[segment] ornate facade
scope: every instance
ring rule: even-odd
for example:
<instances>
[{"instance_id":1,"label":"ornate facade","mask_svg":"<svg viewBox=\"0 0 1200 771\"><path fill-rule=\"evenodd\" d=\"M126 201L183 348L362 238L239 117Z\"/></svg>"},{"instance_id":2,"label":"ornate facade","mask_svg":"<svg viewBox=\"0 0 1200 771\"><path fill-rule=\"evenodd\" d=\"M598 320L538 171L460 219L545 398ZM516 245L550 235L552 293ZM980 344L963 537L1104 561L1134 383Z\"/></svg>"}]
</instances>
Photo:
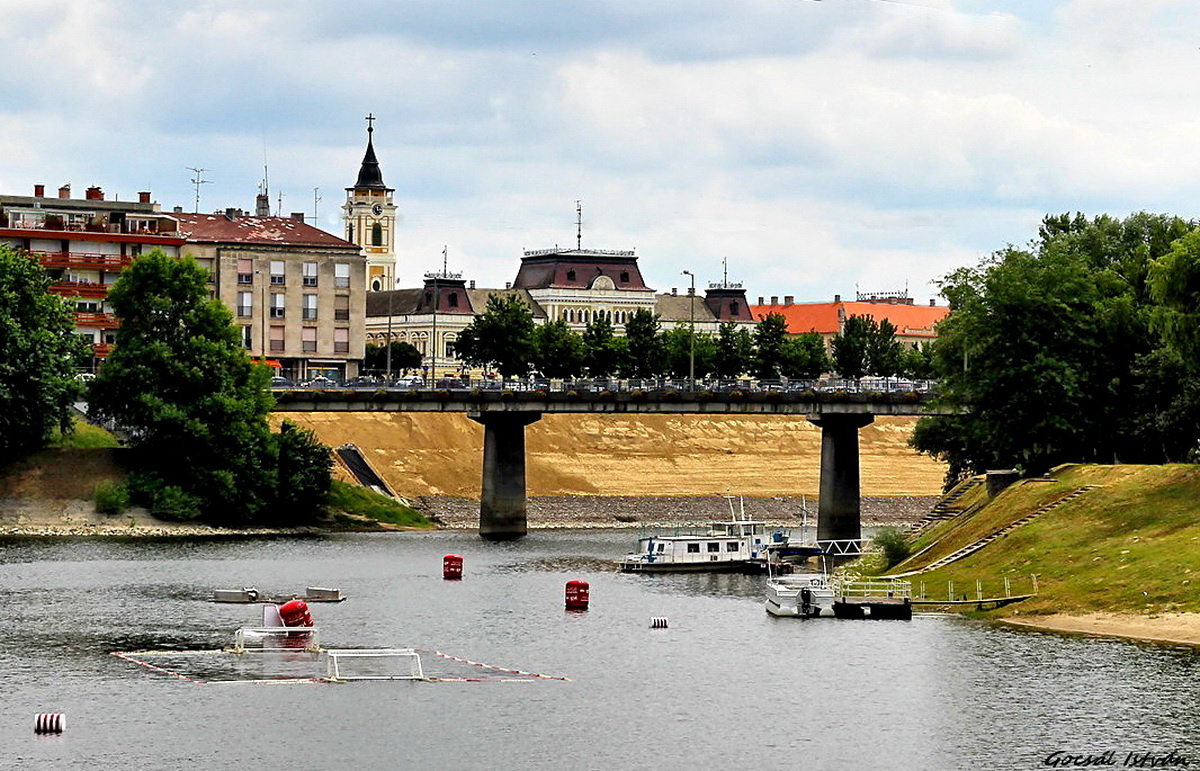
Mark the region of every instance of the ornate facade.
<instances>
[{"instance_id":1,"label":"ornate facade","mask_svg":"<svg viewBox=\"0 0 1200 771\"><path fill-rule=\"evenodd\" d=\"M359 246L366 259L366 287L370 292L395 289L396 273L396 207L393 200L394 189L385 185L373 145L373 116L368 115L368 143L354 186L346 188L346 201L342 208L346 240Z\"/></svg>"}]
</instances>

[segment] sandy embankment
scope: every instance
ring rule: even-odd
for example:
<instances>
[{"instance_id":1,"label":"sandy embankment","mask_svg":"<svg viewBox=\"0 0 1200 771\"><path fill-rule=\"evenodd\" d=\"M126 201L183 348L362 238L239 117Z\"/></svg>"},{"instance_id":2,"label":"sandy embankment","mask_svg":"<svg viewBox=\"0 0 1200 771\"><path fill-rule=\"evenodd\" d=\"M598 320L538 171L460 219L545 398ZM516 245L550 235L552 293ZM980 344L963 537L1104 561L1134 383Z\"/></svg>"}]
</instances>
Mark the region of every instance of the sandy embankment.
<instances>
[{"instance_id":1,"label":"sandy embankment","mask_svg":"<svg viewBox=\"0 0 1200 771\"><path fill-rule=\"evenodd\" d=\"M1166 613L1150 616L1110 613L1088 613L1084 614L1056 614L1025 617L1007 617L999 620L1004 624L1031 629L1061 633L1115 637L1139 641L1200 646L1200 613Z\"/></svg>"}]
</instances>

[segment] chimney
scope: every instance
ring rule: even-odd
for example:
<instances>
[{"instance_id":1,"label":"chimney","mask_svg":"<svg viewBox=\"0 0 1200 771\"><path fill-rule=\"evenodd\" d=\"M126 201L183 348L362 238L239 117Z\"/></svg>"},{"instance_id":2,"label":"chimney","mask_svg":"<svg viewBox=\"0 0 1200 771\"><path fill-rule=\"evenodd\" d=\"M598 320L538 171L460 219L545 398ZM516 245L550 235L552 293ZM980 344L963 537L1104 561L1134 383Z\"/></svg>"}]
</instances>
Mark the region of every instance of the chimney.
<instances>
[{"instance_id":1,"label":"chimney","mask_svg":"<svg viewBox=\"0 0 1200 771\"><path fill-rule=\"evenodd\" d=\"M931 298L929 301L929 307L935 307L937 306L936 299Z\"/></svg>"},{"instance_id":2,"label":"chimney","mask_svg":"<svg viewBox=\"0 0 1200 771\"><path fill-rule=\"evenodd\" d=\"M794 296L784 296L784 306L791 306L794 301Z\"/></svg>"},{"instance_id":3,"label":"chimney","mask_svg":"<svg viewBox=\"0 0 1200 771\"><path fill-rule=\"evenodd\" d=\"M71 195L71 187L69 183L60 187L58 191L58 195L59 199L69 199Z\"/></svg>"},{"instance_id":4,"label":"chimney","mask_svg":"<svg viewBox=\"0 0 1200 771\"><path fill-rule=\"evenodd\" d=\"M268 196L264 193L260 192L256 197L255 216L263 217L270 216L270 205Z\"/></svg>"},{"instance_id":5,"label":"chimney","mask_svg":"<svg viewBox=\"0 0 1200 771\"><path fill-rule=\"evenodd\" d=\"M841 295L839 294L835 294L834 297L833 302L836 303L841 303Z\"/></svg>"},{"instance_id":6,"label":"chimney","mask_svg":"<svg viewBox=\"0 0 1200 771\"><path fill-rule=\"evenodd\" d=\"M507 281L505 283L505 290L507 290L511 289L511 282Z\"/></svg>"},{"instance_id":7,"label":"chimney","mask_svg":"<svg viewBox=\"0 0 1200 771\"><path fill-rule=\"evenodd\" d=\"M100 187L96 186L92 186L87 189L85 195L86 200L104 201L104 195Z\"/></svg>"},{"instance_id":8,"label":"chimney","mask_svg":"<svg viewBox=\"0 0 1200 771\"><path fill-rule=\"evenodd\" d=\"M475 280L470 280L469 283L469 289L473 290L476 289L476 284Z\"/></svg>"},{"instance_id":9,"label":"chimney","mask_svg":"<svg viewBox=\"0 0 1200 771\"><path fill-rule=\"evenodd\" d=\"M677 289L676 287L672 287L670 291L671 296L677 296Z\"/></svg>"},{"instance_id":10,"label":"chimney","mask_svg":"<svg viewBox=\"0 0 1200 771\"><path fill-rule=\"evenodd\" d=\"M290 216L292 219L301 222L305 221L305 212L292 212Z\"/></svg>"},{"instance_id":11,"label":"chimney","mask_svg":"<svg viewBox=\"0 0 1200 771\"><path fill-rule=\"evenodd\" d=\"M173 209L173 213L180 214L184 213L183 212L183 207L178 205L176 205Z\"/></svg>"},{"instance_id":12,"label":"chimney","mask_svg":"<svg viewBox=\"0 0 1200 771\"><path fill-rule=\"evenodd\" d=\"M45 184L34 184L34 196L39 198L44 197L45 188Z\"/></svg>"},{"instance_id":13,"label":"chimney","mask_svg":"<svg viewBox=\"0 0 1200 771\"><path fill-rule=\"evenodd\" d=\"M225 209L224 216L231 221L235 219L239 213L237 209L233 207L229 207Z\"/></svg>"},{"instance_id":14,"label":"chimney","mask_svg":"<svg viewBox=\"0 0 1200 771\"><path fill-rule=\"evenodd\" d=\"M764 297L760 296L758 298L758 303L756 303L760 306L764 305Z\"/></svg>"},{"instance_id":15,"label":"chimney","mask_svg":"<svg viewBox=\"0 0 1200 771\"><path fill-rule=\"evenodd\" d=\"M138 191L138 202L144 204L151 203L151 193L148 191Z\"/></svg>"},{"instance_id":16,"label":"chimney","mask_svg":"<svg viewBox=\"0 0 1200 771\"><path fill-rule=\"evenodd\" d=\"M778 296L771 296L770 301L770 305L773 306L777 306L778 304Z\"/></svg>"}]
</instances>

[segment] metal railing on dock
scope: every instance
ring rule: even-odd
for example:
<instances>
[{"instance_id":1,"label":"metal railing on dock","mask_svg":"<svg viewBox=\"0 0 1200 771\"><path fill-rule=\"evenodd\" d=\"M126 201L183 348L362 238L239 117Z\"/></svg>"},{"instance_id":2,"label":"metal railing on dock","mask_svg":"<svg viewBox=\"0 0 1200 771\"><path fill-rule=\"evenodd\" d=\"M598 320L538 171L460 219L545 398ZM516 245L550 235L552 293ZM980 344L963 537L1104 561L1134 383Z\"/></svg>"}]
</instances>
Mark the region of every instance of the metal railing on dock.
<instances>
[{"instance_id":1,"label":"metal railing on dock","mask_svg":"<svg viewBox=\"0 0 1200 771\"><path fill-rule=\"evenodd\" d=\"M1018 579L1014 582L1013 577L1003 577L1002 582L1003 589L1001 594L989 594L982 579L975 579L972 593L964 592L961 583L957 588L953 580L947 580L945 600L936 588L932 593L924 580L918 583L918 594L913 600L913 605L936 606L976 606L980 609L1000 607L1037 596L1038 590L1037 574L1032 574L1026 579ZM1028 591L1020 591L1023 584L1029 586ZM997 588L994 580L990 583L993 591Z\"/></svg>"}]
</instances>

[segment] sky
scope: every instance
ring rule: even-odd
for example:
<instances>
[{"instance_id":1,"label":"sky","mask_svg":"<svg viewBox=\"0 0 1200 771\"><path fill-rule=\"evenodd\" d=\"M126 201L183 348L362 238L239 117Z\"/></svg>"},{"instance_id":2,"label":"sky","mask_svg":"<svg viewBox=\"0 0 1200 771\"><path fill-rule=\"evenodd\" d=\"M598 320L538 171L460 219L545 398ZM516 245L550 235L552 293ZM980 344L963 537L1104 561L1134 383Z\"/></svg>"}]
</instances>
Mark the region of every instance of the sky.
<instances>
[{"instance_id":1,"label":"sky","mask_svg":"<svg viewBox=\"0 0 1200 771\"><path fill-rule=\"evenodd\" d=\"M1047 213L1127 214L1145 210L1196 218L1200 194L1200 4L1190 0L358 0L352 4L313 0L165 0L0 0L0 193L30 195L38 182L51 191L69 182L77 198L92 184L125 201L148 189L165 209L212 211L236 206L250 211L265 175L274 209L304 212L320 228L342 235L341 206L363 158L367 114L375 115L374 142L386 185L395 189L399 286L419 286L424 273L446 267L483 287L501 287L515 277L523 250L575 246L578 200L584 248L635 249L647 284L662 291L715 281L742 282L750 299L793 296L798 303L905 289L919 304L937 298L939 278L1011 244L1026 245Z\"/></svg>"}]
</instances>

